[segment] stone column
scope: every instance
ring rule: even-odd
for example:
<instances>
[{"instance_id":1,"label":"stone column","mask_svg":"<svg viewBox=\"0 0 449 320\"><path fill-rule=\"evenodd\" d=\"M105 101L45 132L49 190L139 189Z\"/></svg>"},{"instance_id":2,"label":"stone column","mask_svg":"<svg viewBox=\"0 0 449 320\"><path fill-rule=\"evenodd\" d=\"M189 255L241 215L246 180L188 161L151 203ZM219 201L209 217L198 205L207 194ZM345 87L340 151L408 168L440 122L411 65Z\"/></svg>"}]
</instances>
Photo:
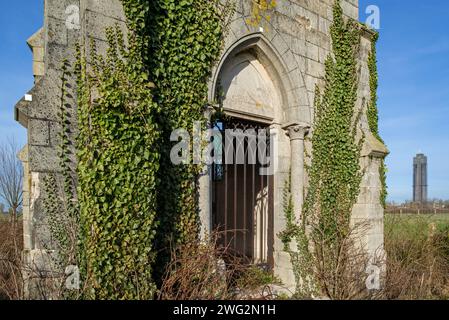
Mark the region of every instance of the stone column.
<instances>
[{"instance_id":1,"label":"stone column","mask_svg":"<svg viewBox=\"0 0 449 320\"><path fill-rule=\"evenodd\" d=\"M30 189L31 191L30 183L31 179L30 175L28 161L29 163L28 154L28 145L25 145L23 149L19 152L18 157L22 163L23 167L23 183L22 196L23 202L22 209L23 231L24 251L28 251L32 249L32 231L29 206L30 202Z\"/></svg>"},{"instance_id":2,"label":"stone column","mask_svg":"<svg viewBox=\"0 0 449 320\"><path fill-rule=\"evenodd\" d=\"M287 135L290 137L291 157L291 191L293 203L296 214L296 218L299 219L302 211L304 187L304 140L310 128L307 124L301 123L289 123L282 128L287 131Z\"/></svg>"},{"instance_id":3,"label":"stone column","mask_svg":"<svg viewBox=\"0 0 449 320\"><path fill-rule=\"evenodd\" d=\"M212 174L212 165L204 165L201 174L199 178L199 205L201 225L201 237L204 238L210 235L212 231L212 199L211 195L212 189L211 190ZM211 128L211 118L215 110L212 106L208 106L204 114L207 121L207 129Z\"/></svg>"}]
</instances>

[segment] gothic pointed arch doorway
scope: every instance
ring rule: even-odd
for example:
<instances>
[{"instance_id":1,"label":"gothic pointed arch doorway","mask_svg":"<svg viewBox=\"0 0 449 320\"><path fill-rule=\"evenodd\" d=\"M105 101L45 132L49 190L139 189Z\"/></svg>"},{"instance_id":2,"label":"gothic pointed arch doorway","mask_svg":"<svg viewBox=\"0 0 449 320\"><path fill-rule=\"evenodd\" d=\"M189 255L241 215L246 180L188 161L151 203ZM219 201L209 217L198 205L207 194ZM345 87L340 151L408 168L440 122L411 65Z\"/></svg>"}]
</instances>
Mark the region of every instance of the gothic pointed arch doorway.
<instances>
[{"instance_id":1,"label":"gothic pointed arch doorway","mask_svg":"<svg viewBox=\"0 0 449 320\"><path fill-rule=\"evenodd\" d=\"M275 187L274 172L268 169L273 165L274 157L272 130L273 123L282 122L284 115L282 109L282 92L271 64L260 48L254 45L240 47L227 57L221 67L217 82L216 92L220 99L224 116L215 122L215 128L221 132L226 152L222 152L222 164L213 164L211 193L212 211L212 228L221 231L221 244L253 263L274 268L274 205ZM251 144L252 139L257 137L259 145L260 139L265 139L265 150L254 150ZM233 162L229 163L227 155L230 144ZM243 159L237 160L240 151L244 155ZM234 136L228 136L229 131L234 132Z\"/></svg>"}]
</instances>

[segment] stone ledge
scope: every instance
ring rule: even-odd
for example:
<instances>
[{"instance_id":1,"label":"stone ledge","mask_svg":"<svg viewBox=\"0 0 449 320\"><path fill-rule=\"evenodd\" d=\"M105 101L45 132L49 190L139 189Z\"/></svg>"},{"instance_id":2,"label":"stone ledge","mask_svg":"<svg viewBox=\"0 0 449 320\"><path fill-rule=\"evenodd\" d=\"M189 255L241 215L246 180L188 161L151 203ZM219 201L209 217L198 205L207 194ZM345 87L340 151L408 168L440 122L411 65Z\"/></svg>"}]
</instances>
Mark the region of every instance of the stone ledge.
<instances>
[{"instance_id":1,"label":"stone ledge","mask_svg":"<svg viewBox=\"0 0 449 320\"><path fill-rule=\"evenodd\" d=\"M389 151L385 145L380 141L370 132L365 132L365 142L364 142L361 154L362 157L364 157L385 158L389 153Z\"/></svg>"}]
</instances>

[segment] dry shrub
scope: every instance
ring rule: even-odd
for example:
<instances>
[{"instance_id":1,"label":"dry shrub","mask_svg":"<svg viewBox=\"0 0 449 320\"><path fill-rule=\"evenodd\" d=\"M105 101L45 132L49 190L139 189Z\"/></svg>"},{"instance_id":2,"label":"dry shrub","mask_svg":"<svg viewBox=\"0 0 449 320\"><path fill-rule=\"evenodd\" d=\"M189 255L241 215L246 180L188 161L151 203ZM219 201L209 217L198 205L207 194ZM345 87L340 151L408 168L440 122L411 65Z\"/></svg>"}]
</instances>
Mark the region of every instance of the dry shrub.
<instances>
[{"instance_id":1,"label":"dry shrub","mask_svg":"<svg viewBox=\"0 0 449 320\"><path fill-rule=\"evenodd\" d=\"M384 256L382 250L369 254L364 247L360 240L369 231L370 225L366 222L351 226L347 233L342 232L335 235L340 240L329 243L318 242L329 238L323 235L313 237L313 246L315 247L313 260L316 267L312 272L320 293L327 299L338 300L367 300L378 299L383 296L381 290L368 290L366 282L368 275L367 271L368 267L376 267L382 270L384 263ZM320 228L316 227L314 232L320 232Z\"/></svg>"},{"instance_id":2,"label":"dry shrub","mask_svg":"<svg viewBox=\"0 0 449 320\"><path fill-rule=\"evenodd\" d=\"M171 261L167 268L158 298L162 300L222 300L245 299L272 299L273 295L269 287L270 282L277 282L269 273L251 265L247 259L239 257L229 248L220 246L220 232L214 232L209 238L203 241L194 240L175 247L172 251Z\"/></svg>"},{"instance_id":3,"label":"dry shrub","mask_svg":"<svg viewBox=\"0 0 449 320\"><path fill-rule=\"evenodd\" d=\"M385 291L387 299L400 299L404 300L415 299L449 299L449 226L439 226L425 218L415 217L389 217L386 226L385 246L387 253L387 275Z\"/></svg>"},{"instance_id":4,"label":"dry shrub","mask_svg":"<svg viewBox=\"0 0 449 320\"><path fill-rule=\"evenodd\" d=\"M23 248L22 231L21 223L5 221L2 221L2 217L0 217L0 300L17 300L23 298L22 260L21 256Z\"/></svg>"},{"instance_id":5,"label":"dry shrub","mask_svg":"<svg viewBox=\"0 0 449 320\"><path fill-rule=\"evenodd\" d=\"M13 222L3 221L0 216L0 300L42 299L40 300L60 299L65 298L61 295L64 275L56 272L52 267L54 264L54 260L49 253L42 254L41 261L39 265L32 261L27 261L23 259L23 228L22 221ZM41 263L50 268L47 270L42 268ZM25 290L25 282L27 285L27 290Z\"/></svg>"}]
</instances>

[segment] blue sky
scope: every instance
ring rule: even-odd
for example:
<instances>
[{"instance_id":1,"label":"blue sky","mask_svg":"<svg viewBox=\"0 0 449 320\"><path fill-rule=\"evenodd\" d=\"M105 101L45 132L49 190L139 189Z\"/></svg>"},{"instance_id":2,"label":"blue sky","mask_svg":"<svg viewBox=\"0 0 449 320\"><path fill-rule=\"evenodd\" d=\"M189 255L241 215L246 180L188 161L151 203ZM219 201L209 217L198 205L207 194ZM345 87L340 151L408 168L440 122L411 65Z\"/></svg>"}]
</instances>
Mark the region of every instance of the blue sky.
<instances>
[{"instance_id":1,"label":"blue sky","mask_svg":"<svg viewBox=\"0 0 449 320\"><path fill-rule=\"evenodd\" d=\"M449 198L449 29L447 23L449 15L449 0L360 0L360 19L365 20L365 8L369 5L377 5L380 9L381 26L378 50L380 84L379 93L380 126L381 132L391 152L387 161L389 169L388 178L390 200L401 201L411 199L412 169L412 158L419 151L424 152L429 158L429 197ZM0 142L9 136L15 136L19 143L24 144L26 139L26 132L13 119L13 106L33 85L31 53L24 41L42 26L43 10L43 0L14 0L0 3L0 83Z\"/></svg>"},{"instance_id":2,"label":"blue sky","mask_svg":"<svg viewBox=\"0 0 449 320\"><path fill-rule=\"evenodd\" d=\"M25 144L26 138L26 132L19 124L14 121L14 113L13 108L16 102L33 86L32 65L32 56L31 51L26 44L26 40L43 25L43 0L15 0L13 1L1 1L0 4L0 111L0 141L4 141L6 138L14 136L21 145Z\"/></svg>"},{"instance_id":3,"label":"blue sky","mask_svg":"<svg viewBox=\"0 0 449 320\"><path fill-rule=\"evenodd\" d=\"M429 166L429 197L449 199L449 28L447 23L449 15L449 1L445 0L360 0L360 19L364 21L366 7L371 4L377 5L380 9L381 26L378 47L379 73L380 80L379 95L380 125L381 132L391 152L387 162L389 168L388 179L390 200L400 201L411 198L412 184L412 158L419 150L428 156Z\"/></svg>"}]
</instances>

